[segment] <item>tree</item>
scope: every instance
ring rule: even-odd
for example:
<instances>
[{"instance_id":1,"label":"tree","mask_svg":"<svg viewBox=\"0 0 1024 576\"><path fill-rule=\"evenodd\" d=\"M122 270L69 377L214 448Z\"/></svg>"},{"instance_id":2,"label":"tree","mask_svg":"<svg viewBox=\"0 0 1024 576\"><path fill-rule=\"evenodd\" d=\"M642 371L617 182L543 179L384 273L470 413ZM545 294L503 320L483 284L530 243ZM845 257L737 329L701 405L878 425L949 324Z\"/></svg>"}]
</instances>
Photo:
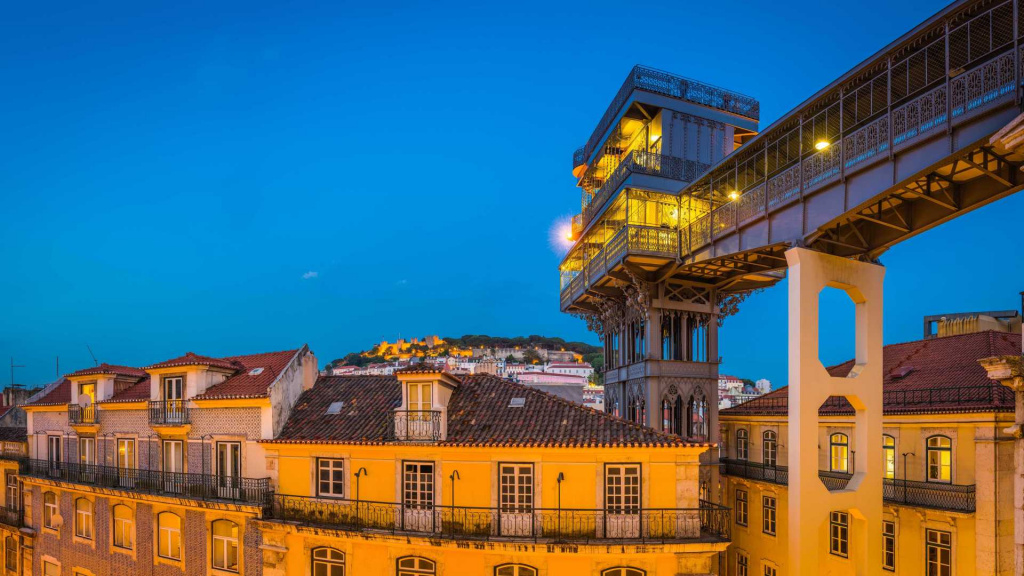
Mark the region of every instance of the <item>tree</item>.
<instances>
[{"instance_id":1,"label":"tree","mask_svg":"<svg viewBox=\"0 0 1024 576\"><path fill-rule=\"evenodd\" d=\"M541 363L543 359L537 351L531 348L529 348L524 351L523 357L523 361L528 364L536 364Z\"/></svg>"}]
</instances>

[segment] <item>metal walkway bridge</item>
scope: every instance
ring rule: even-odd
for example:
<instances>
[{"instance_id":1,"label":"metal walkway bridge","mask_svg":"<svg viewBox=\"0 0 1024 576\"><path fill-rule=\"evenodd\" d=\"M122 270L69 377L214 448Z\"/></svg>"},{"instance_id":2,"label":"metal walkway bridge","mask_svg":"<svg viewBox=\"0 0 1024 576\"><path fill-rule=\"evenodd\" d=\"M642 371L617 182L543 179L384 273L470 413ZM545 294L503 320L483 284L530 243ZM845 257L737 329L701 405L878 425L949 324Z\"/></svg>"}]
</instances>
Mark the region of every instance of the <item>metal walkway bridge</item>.
<instances>
[{"instance_id":1,"label":"metal walkway bridge","mask_svg":"<svg viewBox=\"0 0 1024 576\"><path fill-rule=\"evenodd\" d=\"M951 5L834 81L678 191L680 208L691 216L676 227L625 225L598 251L591 251L571 278L563 277L561 310L590 313L599 311L594 299L623 297L623 285L633 280L706 285L723 294L770 285L785 276L784 250L794 246L871 262L892 245L1021 189L1024 154L1018 151L1014 123L1021 109L1023 22L1019 21L1024 1L981 2L964 0ZM605 210L624 186L587 209L593 213ZM637 84L631 90L658 90ZM584 160L578 151L573 164Z\"/></svg>"}]
</instances>

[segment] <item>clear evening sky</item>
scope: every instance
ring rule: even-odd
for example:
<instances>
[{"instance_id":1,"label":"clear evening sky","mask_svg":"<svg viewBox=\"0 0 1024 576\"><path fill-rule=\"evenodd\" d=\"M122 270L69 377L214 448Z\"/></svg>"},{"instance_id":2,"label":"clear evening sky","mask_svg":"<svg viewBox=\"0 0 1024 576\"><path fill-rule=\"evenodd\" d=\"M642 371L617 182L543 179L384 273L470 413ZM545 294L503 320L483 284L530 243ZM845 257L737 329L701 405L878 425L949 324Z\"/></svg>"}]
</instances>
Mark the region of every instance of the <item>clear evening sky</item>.
<instances>
[{"instance_id":1,"label":"clear evening sky","mask_svg":"<svg viewBox=\"0 0 1024 576\"><path fill-rule=\"evenodd\" d=\"M596 342L582 322L558 312L557 264L561 255L549 232L579 210L579 192L571 176L571 152L585 142L630 68L639 62L759 97L764 127L869 55L943 7L943 1L863 1L857 7L806 0L798 2L493 3L451 4L202 2L45 5L9 3L0 22L0 195L0 382L7 383L9 357L23 365L17 380L31 385L53 380L57 354L62 373L91 365L86 343L103 362L143 365L192 351L213 356L268 351L310 344L323 362L389 337L435 334L551 335ZM985 208L887 252L886 341L919 339L923 314L1018 307L1024 284L1019 223L1024 194ZM784 283L750 299L722 330L723 372L785 383L786 288ZM846 360L852 339L846 334L828 341L826 361Z\"/></svg>"}]
</instances>

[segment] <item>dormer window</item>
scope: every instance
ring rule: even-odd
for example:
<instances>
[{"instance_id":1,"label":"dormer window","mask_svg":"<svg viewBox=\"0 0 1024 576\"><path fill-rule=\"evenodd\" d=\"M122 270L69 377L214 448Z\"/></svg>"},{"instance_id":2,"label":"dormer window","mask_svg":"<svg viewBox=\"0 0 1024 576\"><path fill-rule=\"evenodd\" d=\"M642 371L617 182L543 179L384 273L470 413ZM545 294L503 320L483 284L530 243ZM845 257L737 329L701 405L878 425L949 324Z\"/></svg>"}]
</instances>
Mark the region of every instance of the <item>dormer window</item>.
<instances>
[{"instance_id":1,"label":"dormer window","mask_svg":"<svg viewBox=\"0 0 1024 576\"><path fill-rule=\"evenodd\" d=\"M79 384L78 395L80 400L83 396L89 398L89 404L95 403L96 397L96 382L83 382Z\"/></svg>"},{"instance_id":2,"label":"dormer window","mask_svg":"<svg viewBox=\"0 0 1024 576\"><path fill-rule=\"evenodd\" d=\"M433 404L432 399L432 383L428 382L410 382L408 385L408 410L415 412L426 412L431 410Z\"/></svg>"}]
</instances>

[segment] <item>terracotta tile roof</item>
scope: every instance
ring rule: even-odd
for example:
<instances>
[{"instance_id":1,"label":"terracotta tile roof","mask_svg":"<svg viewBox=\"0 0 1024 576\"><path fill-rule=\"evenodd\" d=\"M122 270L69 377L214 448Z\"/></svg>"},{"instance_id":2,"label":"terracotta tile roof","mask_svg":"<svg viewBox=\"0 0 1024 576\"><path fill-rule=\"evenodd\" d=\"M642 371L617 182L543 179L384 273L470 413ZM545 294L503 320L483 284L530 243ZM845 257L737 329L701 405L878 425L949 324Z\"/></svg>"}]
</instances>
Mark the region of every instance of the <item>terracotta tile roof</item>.
<instances>
[{"instance_id":1,"label":"terracotta tile roof","mask_svg":"<svg viewBox=\"0 0 1024 576\"><path fill-rule=\"evenodd\" d=\"M145 370L150 370L174 367L197 366L206 366L222 368L232 370L239 368L226 358L215 358L196 354L192 352L187 352L182 356L161 362L145 367Z\"/></svg>"},{"instance_id":2,"label":"terracotta tile roof","mask_svg":"<svg viewBox=\"0 0 1024 576\"><path fill-rule=\"evenodd\" d=\"M989 379L977 360L992 356L1021 354L1021 335L985 331L976 333L929 339L884 346L883 351L883 413L888 415L930 413L1012 412L1014 408L1013 391ZM785 416L788 412L788 388L781 387L765 395L719 412L720 416L741 415L764 415ZM844 398L830 397L819 411L819 415L849 415L854 413L852 406ZM855 362L851 360L827 369L832 376L841 377L848 375Z\"/></svg>"},{"instance_id":3,"label":"terracotta tile roof","mask_svg":"<svg viewBox=\"0 0 1024 576\"><path fill-rule=\"evenodd\" d=\"M60 382L46 394L37 400L29 404L31 406L40 406L66 404L70 403L71 393L71 381L66 378L62 378Z\"/></svg>"},{"instance_id":4,"label":"terracotta tile roof","mask_svg":"<svg viewBox=\"0 0 1024 576\"><path fill-rule=\"evenodd\" d=\"M466 376L452 394L448 408L448 437L438 445L457 446L565 446L588 447L650 446L711 446L711 444L692 443L565 400L533 388L489 375ZM400 385L394 376L326 376L320 378L312 389L303 393L279 436L270 442L295 443L384 444L387 414L401 403ZM344 402L340 414L326 415L327 408L334 402ZM523 408L509 408L511 398L525 398Z\"/></svg>"},{"instance_id":5,"label":"terracotta tile roof","mask_svg":"<svg viewBox=\"0 0 1024 576\"><path fill-rule=\"evenodd\" d=\"M111 374L117 376L123 376L139 378L147 377L146 371L138 368L103 363L98 366L79 370L66 375L67 378L94 375L106 375Z\"/></svg>"},{"instance_id":6,"label":"terracotta tile roof","mask_svg":"<svg viewBox=\"0 0 1024 576\"><path fill-rule=\"evenodd\" d=\"M0 442L27 442L27 427L0 426Z\"/></svg>"},{"instance_id":7,"label":"terracotta tile roof","mask_svg":"<svg viewBox=\"0 0 1024 576\"><path fill-rule=\"evenodd\" d=\"M220 360L236 365L238 372L223 382L207 389L205 393L198 395L193 399L232 399L266 397L271 384L275 382L280 374L295 356L304 348L276 352L227 357ZM262 368L258 373L254 373L258 368Z\"/></svg>"},{"instance_id":8,"label":"terracotta tile roof","mask_svg":"<svg viewBox=\"0 0 1024 576\"><path fill-rule=\"evenodd\" d=\"M100 404L126 402L148 401L150 398L151 379L147 377L115 394L107 400L100 402Z\"/></svg>"}]
</instances>

